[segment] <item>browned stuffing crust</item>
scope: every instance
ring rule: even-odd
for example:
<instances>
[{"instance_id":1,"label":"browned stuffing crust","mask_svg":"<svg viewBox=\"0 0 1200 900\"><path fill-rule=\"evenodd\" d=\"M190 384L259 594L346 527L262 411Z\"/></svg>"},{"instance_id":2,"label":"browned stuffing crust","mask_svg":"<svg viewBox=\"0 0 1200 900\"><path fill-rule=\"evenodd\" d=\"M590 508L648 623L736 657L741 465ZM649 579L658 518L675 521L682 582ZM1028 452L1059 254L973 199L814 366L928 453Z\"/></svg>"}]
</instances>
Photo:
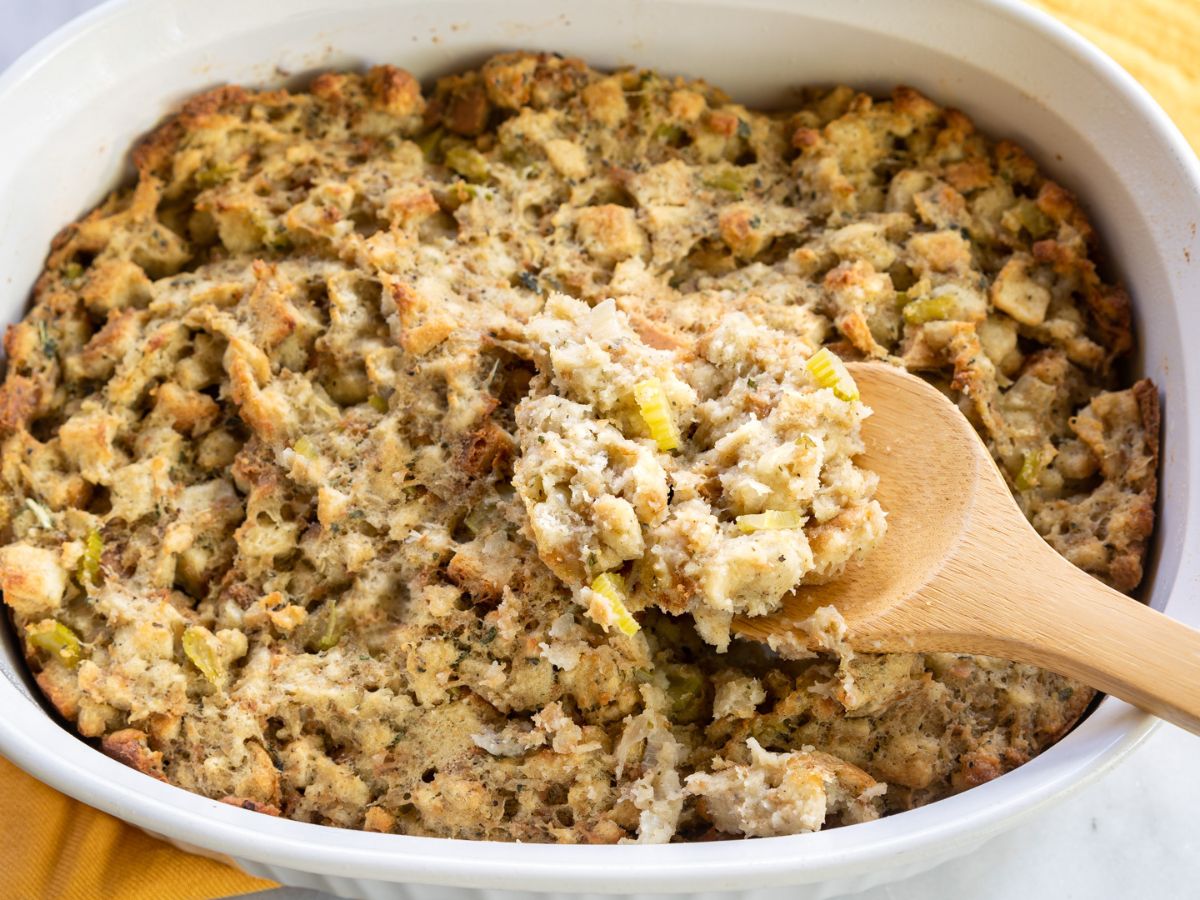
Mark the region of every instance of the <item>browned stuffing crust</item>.
<instances>
[{"instance_id":1,"label":"browned stuffing crust","mask_svg":"<svg viewBox=\"0 0 1200 900\"><path fill-rule=\"evenodd\" d=\"M687 355L733 310L809 352L826 343L843 355L885 358L922 373L954 398L990 445L1030 521L1069 560L1124 591L1137 587L1153 522L1160 417L1154 385L1121 381L1119 359L1132 345L1128 297L1096 271L1093 232L1075 200L1015 145L978 134L967 117L903 87L882 101L844 87L808 92L792 112L750 112L710 86L628 69L609 75L554 55L506 54L440 82L428 95L400 69L320 76L305 94L226 87L194 98L135 148L138 179L56 236L28 316L7 331L8 376L0 390L0 583L42 691L80 733L140 772L239 806L310 822L387 832L481 839L599 843L803 830L905 809L984 782L1028 760L1065 734L1090 702L1091 690L1029 666L953 654L786 658L737 640L721 655L700 640L690 618L646 608L635 636L599 628L537 554L525 506L511 487L518 455L516 411L544 364L525 327L556 291L596 304L611 296L646 345ZM756 786L773 816L763 820L735 803L740 782ZM721 504L717 472L704 497Z\"/></svg>"}]
</instances>

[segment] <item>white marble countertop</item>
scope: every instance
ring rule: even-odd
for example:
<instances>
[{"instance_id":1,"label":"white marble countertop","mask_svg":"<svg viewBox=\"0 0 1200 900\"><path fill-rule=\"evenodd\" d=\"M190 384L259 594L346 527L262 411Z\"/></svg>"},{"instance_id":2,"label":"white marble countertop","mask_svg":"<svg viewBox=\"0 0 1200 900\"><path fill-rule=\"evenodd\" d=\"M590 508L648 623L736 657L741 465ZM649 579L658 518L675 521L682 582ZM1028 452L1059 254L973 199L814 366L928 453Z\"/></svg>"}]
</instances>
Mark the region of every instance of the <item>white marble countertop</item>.
<instances>
[{"instance_id":1,"label":"white marble countertop","mask_svg":"<svg viewBox=\"0 0 1200 900\"><path fill-rule=\"evenodd\" d=\"M978 852L910 880L859 894L857 900L1045 900L1138 900L1145 897L1160 900L1200 896L1200 778L1193 767L1200 756L1200 739L1164 724L1118 769L1020 829L995 839ZM69 18L97 4L98 0L0 0L0 71L29 46ZM285 888L251 896L259 900L318 900L326 895Z\"/></svg>"}]
</instances>

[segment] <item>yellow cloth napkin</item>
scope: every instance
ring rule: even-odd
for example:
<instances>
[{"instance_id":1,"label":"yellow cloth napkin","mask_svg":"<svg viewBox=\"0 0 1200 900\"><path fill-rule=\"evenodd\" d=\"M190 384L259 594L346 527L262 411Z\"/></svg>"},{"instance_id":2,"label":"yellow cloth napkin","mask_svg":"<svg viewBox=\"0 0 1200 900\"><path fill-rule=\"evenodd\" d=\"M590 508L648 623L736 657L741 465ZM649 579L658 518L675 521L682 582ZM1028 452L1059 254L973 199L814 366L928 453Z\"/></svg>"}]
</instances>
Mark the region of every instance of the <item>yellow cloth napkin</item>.
<instances>
[{"instance_id":1,"label":"yellow cloth napkin","mask_svg":"<svg viewBox=\"0 0 1200 900\"><path fill-rule=\"evenodd\" d=\"M50 789L0 757L0 887L0 896L30 900L91 900L102 897L118 900L199 900L236 895L275 887L274 882L253 878L219 862L185 853L131 826Z\"/></svg>"},{"instance_id":2,"label":"yellow cloth napkin","mask_svg":"<svg viewBox=\"0 0 1200 900\"><path fill-rule=\"evenodd\" d=\"M1033 5L1041 7L1081 34L1118 62L1146 88L1179 127L1196 151L1200 153L1200 4L1193 0L1034 0Z\"/></svg>"},{"instance_id":3,"label":"yellow cloth napkin","mask_svg":"<svg viewBox=\"0 0 1200 900\"><path fill-rule=\"evenodd\" d=\"M0 757L0 892L2 896L54 900L89 900L98 896L123 900L199 900L236 895L275 887L272 882L252 878L217 862L179 851L112 817L70 799L42 785ZM1087 37L1137 77L1181 128L1194 147L1200 151L1200 4L1193 0L1035 0L1037 4Z\"/></svg>"}]
</instances>

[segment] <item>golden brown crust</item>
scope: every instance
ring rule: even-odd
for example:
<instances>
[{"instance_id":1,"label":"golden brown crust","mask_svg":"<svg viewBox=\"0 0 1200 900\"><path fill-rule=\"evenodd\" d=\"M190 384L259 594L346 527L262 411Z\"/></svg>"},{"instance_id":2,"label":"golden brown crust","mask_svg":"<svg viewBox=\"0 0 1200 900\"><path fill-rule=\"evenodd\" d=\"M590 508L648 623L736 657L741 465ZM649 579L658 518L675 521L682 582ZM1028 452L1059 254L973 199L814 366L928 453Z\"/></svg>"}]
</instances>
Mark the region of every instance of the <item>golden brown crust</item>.
<instances>
[{"instance_id":1,"label":"golden brown crust","mask_svg":"<svg viewBox=\"0 0 1200 900\"><path fill-rule=\"evenodd\" d=\"M208 117L245 104L251 94L240 86L225 85L195 96L187 100L177 113L136 143L132 155L134 165L140 172L149 173L160 170L166 164L181 138L192 128L202 127Z\"/></svg>"},{"instance_id":2,"label":"golden brown crust","mask_svg":"<svg viewBox=\"0 0 1200 900\"><path fill-rule=\"evenodd\" d=\"M408 72L393 66L374 66L366 75L366 87L376 105L384 112L401 118L424 113L424 102L418 81Z\"/></svg>"},{"instance_id":3,"label":"golden brown crust","mask_svg":"<svg viewBox=\"0 0 1200 900\"><path fill-rule=\"evenodd\" d=\"M35 680L44 697L48 700L63 718L69 721L75 721L79 713L79 692L71 672L62 668L54 667L36 673Z\"/></svg>"},{"instance_id":4,"label":"golden brown crust","mask_svg":"<svg viewBox=\"0 0 1200 900\"><path fill-rule=\"evenodd\" d=\"M37 409L40 393L38 386L32 379L14 374L9 376L0 388L0 433L10 433L27 425Z\"/></svg>"},{"instance_id":5,"label":"golden brown crust","mask_svg":"<svg viewBox=\"0 0 1200 900\"><path fill-rule=\"evenodd\" d=\"M165 783L167 779L163 771L163 753L152 750L149 745L147 735L143 732L136 729L124 729L104 736L100 745L105 754L127 766Z\"/></svg>"}]
</instances>

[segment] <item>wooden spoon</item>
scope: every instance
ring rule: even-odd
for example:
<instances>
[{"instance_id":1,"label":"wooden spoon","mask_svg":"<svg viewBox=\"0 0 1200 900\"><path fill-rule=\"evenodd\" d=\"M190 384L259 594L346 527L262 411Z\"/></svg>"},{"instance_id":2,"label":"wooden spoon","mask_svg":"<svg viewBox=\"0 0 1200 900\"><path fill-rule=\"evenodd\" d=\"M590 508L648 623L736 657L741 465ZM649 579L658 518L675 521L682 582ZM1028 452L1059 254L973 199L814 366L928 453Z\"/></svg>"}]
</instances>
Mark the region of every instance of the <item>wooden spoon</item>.
<instances>
[{"instance_id":1,"label":"wooden spoon","mask_svg":"<svg viewBox=\"0 0 1200 900\"><path fill-rule=\"evenodd\" d=\"M846 621L848 646L862 652L946 651L986 655L1029 663L1065 675L1120 698L1195 733L1200 733L1200 633L1110 588L1073 566L1051 548L1024 518L986 447L962 413L937 389L900 368L882 363L856 363L849 365L863 399L874 411L862 426L866 450L859 462L879 475L877 498L887 513L888 531L878 547L831 584L801 588L772 616L734 619L734 632L758 641L792 632L820 606L834 605Z\"/></svg>"}]
</instances>

